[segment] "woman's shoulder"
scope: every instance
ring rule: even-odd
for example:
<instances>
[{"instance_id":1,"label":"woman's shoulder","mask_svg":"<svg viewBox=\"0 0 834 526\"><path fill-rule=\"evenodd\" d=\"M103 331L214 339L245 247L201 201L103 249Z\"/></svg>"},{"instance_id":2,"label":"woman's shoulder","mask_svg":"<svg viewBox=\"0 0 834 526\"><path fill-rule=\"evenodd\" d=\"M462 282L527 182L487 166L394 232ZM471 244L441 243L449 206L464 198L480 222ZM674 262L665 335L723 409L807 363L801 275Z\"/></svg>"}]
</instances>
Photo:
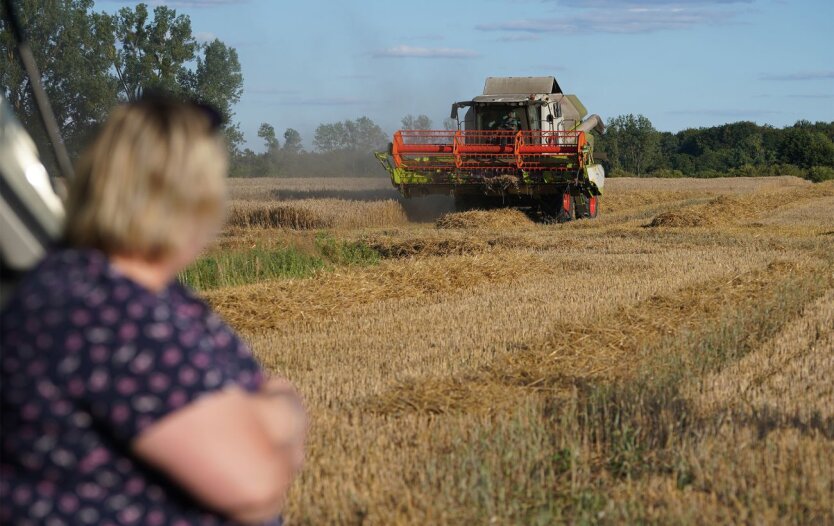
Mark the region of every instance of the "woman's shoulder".
<instances>
[{"instance_id":1,"label":"woman's shoulder","mask_svg":"<svg viewBox=\"0 0 834 526\"><path fill-rule=\"evenodd\" d=\"M66 308L77 302L83 301L95 287L98 277L106 269L107 262L103 254L87 251L60 247L50 250L38 264L25 274L17 285L6 306L4 315L31 313L37 313L46 309L58 307Z\"/></svg>"},{"instance_id":2,"label":"woman's shoulder","mask_svg":"<svg viewBox=\"0 0 834 526\"><path fill-rule=\"evenodd\" d=\"M175 317L192 321L207 318L208 306L184 288L174 285L161 294L153 293L116 271L105 254L97 250L59 247L50 251L21 281L4 309L3 315L5 328L25 325L55 332L78 330L89 330L99 327L111 328L125 325L141 327L150 323L171 322Z\"/></svg>"}]
</instances>

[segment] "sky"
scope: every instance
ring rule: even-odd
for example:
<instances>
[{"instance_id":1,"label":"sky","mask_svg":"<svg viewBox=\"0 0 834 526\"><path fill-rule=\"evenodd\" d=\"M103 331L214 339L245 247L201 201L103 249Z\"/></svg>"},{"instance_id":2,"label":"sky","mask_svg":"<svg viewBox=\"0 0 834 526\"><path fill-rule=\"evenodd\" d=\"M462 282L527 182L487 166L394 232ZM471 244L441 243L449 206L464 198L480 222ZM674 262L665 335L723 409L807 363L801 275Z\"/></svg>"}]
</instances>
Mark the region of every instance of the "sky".
<instances>
[{"instance_id":1,"label":"sky","mask_svg":"<svg viewBox=\"0 0 834 526\"><path fill-rule=\"evenodd\" d=\"M244 92L234 111L250 148L264 150L256 131L262 122L273 124L280 136L287 127L298 129L308 147L317 124L367 116L392 133L406 114L427 114L440 128L452 102L480 95L486 76L556 76L564 92L577 94L588 110L606 119L629 113L646 115L658 130L671 131L745 120L782 127L801 119L834 121L834 0L292 0L151 0L150 5L164 4L190 16L196 39L206 41L217 38L238 50L244 78ZM109 12L138 2L103 0L95 8Z\"/></svg>"}]
</instances>

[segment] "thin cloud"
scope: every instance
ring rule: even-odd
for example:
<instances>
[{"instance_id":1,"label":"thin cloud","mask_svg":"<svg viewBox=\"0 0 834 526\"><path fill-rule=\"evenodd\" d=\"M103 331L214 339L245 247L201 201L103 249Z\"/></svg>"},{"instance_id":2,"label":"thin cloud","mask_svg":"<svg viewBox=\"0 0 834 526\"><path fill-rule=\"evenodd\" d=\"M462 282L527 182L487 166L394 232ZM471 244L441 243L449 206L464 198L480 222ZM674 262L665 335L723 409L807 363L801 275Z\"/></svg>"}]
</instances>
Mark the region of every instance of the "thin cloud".
<instances>
[{"instance_id":1,"label":"thin cloud","mask_svg":"<svg viewBox=\"0 0 834 526\"><path fill-rule=\"evenodd\" d=\"M834 79L834 70L829 70L827 71L810 71L785 74L766 74L759 76L760 80L773 81L802 81L813 80Z\"/></svg>"},{"instance_id":2,"label":"thin cloud","mask_svg":"<svg viewBox=\"0 0 834 526\"><path fill-rule=\"evenodd\" d=\"M536 34L558 33L571 34L595 32L627 34L648 33L665 30L679 30L701 25L725 23L740 14L737 10L717 8L717 4L748 3L740 0L711 1L705 0L694 0L674 2L659 0L616 2L608 0L598 0L586 3L570 0L565 4L575 8L570 15L553 18L520 19L476 25L476 30Z\"/></svg>"},{"instance_id":3,"label":"thin cloud","mask_svg":"<svg viewBox=\"0 0 834 526\"><path fill-rule=\"evenodd\" d=\"M520 34L514 34L503 36L497 39L497 41L502 42L515 42L536 41L541 40L541 36L535 34L525 33Z\"/></svg>"},{"instance_id":4,"label":"thin cloud","mask_svg":"<svg viewBox=\"0 0 834 526\"><path fill-rule=\"evenodd\" d=\"M437 48L417 47L405 45L400 45L375 52L373 56L377 58L418 58L441 59L469 59L476 58L480 56L477 52L471 50L456 48Z\"/></svg>"},{"instance_id":5,"label":"thin cloud","mask_svg":"<svg viewBox=\"0 0 834 526\"><path fill-rule=\"evenodd\" d=\"M534 33L555 33L576 34L586 32L596 32L625 34L648 33L665 30L685 29L694 26L726 20L725 16L705 11L640 9L636 10L628 9L617 12L601 12L598 16L593 14L579 15L562 19L554 19L538 20L524 19L495 24L483 24L476 27L480 31L516 31Z\"/></svg>"}]
</instances>

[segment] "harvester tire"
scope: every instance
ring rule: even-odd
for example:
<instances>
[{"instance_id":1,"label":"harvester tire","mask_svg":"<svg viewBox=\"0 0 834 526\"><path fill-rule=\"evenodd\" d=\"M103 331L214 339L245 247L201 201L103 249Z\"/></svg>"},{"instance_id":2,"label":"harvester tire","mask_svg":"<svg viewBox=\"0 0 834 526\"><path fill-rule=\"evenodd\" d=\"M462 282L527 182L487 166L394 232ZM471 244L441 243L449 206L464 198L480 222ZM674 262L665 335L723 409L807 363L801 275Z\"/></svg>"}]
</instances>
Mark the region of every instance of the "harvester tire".
<instances>
[{"instance_id":1,"label":"harvester tire","mask_svg":"<svg viewBox=\"0 0 834 526\"><path fill-rule=\"evenodd\" d=\"M598 217L599 213L600 197L595 195L588 198L588 217L592 219Z\"/></svg>"},{"instance_id":2,"label":"harvester tire","mask_svg":"<svg viewBox=\"0 0 834 526\"><path fill-rule=\"evenodd\" d=\"M559 211L556 218L558 223L564 223L573 220L575 217L576 210L575 205L575 200L572 194L566 192L562 197L559 203Z\"/></svg>"}]
</instances>

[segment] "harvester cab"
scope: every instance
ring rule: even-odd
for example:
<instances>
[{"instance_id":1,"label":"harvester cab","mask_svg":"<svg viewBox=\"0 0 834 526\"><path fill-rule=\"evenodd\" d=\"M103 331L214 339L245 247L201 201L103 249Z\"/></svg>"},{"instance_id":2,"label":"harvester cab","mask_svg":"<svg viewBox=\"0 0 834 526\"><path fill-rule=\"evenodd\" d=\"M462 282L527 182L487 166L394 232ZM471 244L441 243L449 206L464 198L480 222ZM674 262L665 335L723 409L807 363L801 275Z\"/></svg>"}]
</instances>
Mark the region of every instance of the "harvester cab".
<instances>
[{"instance_id":1,"label":"harvester cab","mask_svg":"<svg viewBox=\"0 0 834 526\"><path fill-rule=\"evenodd\" d=\"M392 182L405 197L433 194L452 194L459 209L513 206L533 208L546 220L566 221L574 218L597 217L605 177L603 167L594 161L592 131L605 132L600 116L590 115L575 95L564 94L555 78L547 77L487 77L482 96L452 104L451 117L457 124L456 130L401 130L396 132L387 152L378 152L377 157L391 176Z\"/></svg>"}]
</instances>

